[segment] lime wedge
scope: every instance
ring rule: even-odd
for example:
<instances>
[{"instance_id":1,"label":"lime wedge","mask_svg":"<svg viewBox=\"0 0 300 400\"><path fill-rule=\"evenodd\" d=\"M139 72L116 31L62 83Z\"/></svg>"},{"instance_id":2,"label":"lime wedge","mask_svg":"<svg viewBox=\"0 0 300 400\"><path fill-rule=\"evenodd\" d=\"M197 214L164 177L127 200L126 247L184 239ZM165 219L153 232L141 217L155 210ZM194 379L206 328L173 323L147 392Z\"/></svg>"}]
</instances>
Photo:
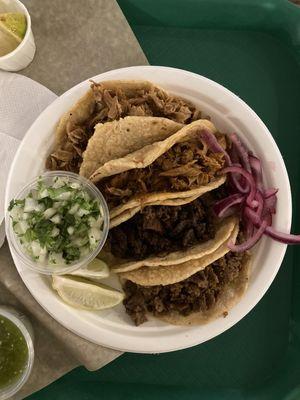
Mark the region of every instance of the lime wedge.
<instances>
[{"instance_id":1,"label":"lime wedge","mask_svg":"<svg viewBox=\"0 0 300 400\"><path fill-rule=\"evenodd\" d=\"M99 279L103 279L108 277L110 273L107 264L103 261L99 259L95 258L94 260L85 267L79 269L72 273L70 274L74 276L79 276L88 278L92 280L94 279L98 280Z\"/></svg>"},{"instance_id":2,"label":"lime wedge","mask_svg":"<svg viewBox=\"0 0 300 400\"><path fill-rule=\"evenodd\" d=\"M120 303L124 297L123 293L120 292L105 285L97 283L93 283L84 278L72 276L53 276L52 286L58 293L62 300L73 307L92 311L101 310L113 307Z\"/></svg>"},{"instance_id":3,"label":"lime wedge","mask_svg":"<svg viewBox=\"0 0 300 400\"><path fill-rule=\"evenodd\" d=\"M7 54L12 51L20 44L23 39L25 35L27 26L26 19L25 15L18 13L2 13L0 16L0 56Z\"/></svg>"},{"instance_id":4,"label":"lime wedge","mask_svg":"<svg viewBox=\"0 0 300 400\"><path fill-rule=\"evenodd\" d=\"M0 23L5 29L9 31L16 36L21 40L24 38L26 31L27 24L25 15L20 13L4 13L0 14Z\"/></svg>"}]
</instances>

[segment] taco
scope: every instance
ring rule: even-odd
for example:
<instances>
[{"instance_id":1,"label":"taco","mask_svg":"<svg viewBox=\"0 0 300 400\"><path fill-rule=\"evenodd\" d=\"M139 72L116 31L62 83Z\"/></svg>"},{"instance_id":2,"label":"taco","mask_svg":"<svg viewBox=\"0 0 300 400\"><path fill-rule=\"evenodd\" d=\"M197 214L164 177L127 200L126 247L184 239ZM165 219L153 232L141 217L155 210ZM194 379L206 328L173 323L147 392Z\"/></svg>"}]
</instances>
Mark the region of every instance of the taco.
<instances>
[{"instance_id":1,"label":"taco","mask_svg":"<svg viewBox=\"0 0 300 400\"><path fill-rule=\"evenodd\" d=\"M90 89L87 92L59 121L55 134L55 144L54 149L46 160L46 168L52 170L65 170L78 173L82 162L82 155L86 148L89 140L93 136L95 124L104 123L114 121L127 116L138 116L143 117L148 116L163 117L174 121L180 124L187 124L202 117L201 112L192 104L185 100L167 93L167 92L147 81L108 81L98 83L92 82Z\"/></svg>"},{"instance_id":2,"label":"taco","mask_svg":"<svg viewBox=\"0 0 300 400\"><path fill-rule=\"evenodd\" d=\"M129 218L133 210L140 210L145 206L157 204L168 204L179 201L184 204L222 185L225 181L225 177L218 175L225 163L223 154L219 152L216 153L207 148L206 144L202 142L201 133L204 130L216 135L218 141L225 149L226 141L224 135L218 134L213 124L207 120L198 120L184 127L165 139L145 146L123 157L109 161L100 167L90 176L90 180L96 184L106 199L110 212L111 226L116 226L121 221L126 221L126 214ZM141 135L137 124L135 133L137 138ZM158 124L162 124L165 119L159 119Z\"/></svg>"},{"instance_id":3,"label":"taco","mask_svg":"<svg viewBox=\"0 0 300 400\"><path fill-rule=\"evenodd\" d=\"M113 271L118 273L133 271L145 267L161 267L169 265L174 265L193 260L212 253L232 234L236 224L236 218L226 218L220 222L214 215L210 205L214 196L210 193L185 205L179 206L148 206L124 222L110 230L104 251L110 255L109 264Z\"/></svg>"},{"instance_id":4,"label":"taco","mask_svg":"<svg viewBox=\"0 0 300 400\"><path fill-rule=\"evenodd\" d=\"M121 158L128 154L140 149L145 146L165 139L175 133L184 126L181 124L165 118L153 117L146 117L128 116L119 120L96 125L94 133L88 142L87 147L83 154L83 158L79 174L88 178L100 167L110 160Z\"/></svg>"},{"instance_id":5,"label":"taco","mask_svg":"<svg viewBox=\"0 0 300 400\"><path fill-rule=\"evenodd\" d=\"M199 258L178 264L161 266L145 266L135 270L119 274L125 294L124 304L127 312L133 321L137 325L147 321L149 314L170 324L181 325L195 325L204 323L221 316L226 316L228 312L246 291L250 269L250 255L246 253L235 253L230 251L227 246L228 240L235 241L238 233L238 224L236 224L230 236L219 247L209 254L199 254Z\"/></svg>"}]
</instances>

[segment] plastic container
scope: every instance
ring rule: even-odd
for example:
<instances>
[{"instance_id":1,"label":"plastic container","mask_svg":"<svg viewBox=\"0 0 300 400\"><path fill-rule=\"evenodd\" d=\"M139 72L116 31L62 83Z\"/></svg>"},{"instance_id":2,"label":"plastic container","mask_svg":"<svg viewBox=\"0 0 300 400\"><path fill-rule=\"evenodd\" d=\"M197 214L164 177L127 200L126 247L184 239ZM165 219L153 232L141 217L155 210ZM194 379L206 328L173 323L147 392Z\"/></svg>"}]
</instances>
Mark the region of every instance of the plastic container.
<instances>
[{"instance_id":1,"label":"plastic container","mask_svg":"<svg viewBox=\"0 0 300 400\"><path fill-rule=\"evenodd\" d=\"M98 199L103 212L103 229L102 236L96 248L93 250L86 256L67 265L54 265L56 266L46 264L44 265L37 263L25 252L19 240L12 227L12 221L7 211L6 215L7 233L9 242L24 264L34 271L49 275L58 274L66 274L74 271L86 265L95 258L102 248L107 238L109 227L109 211L105 199L95 185L86 179L74 173L62 171L53 171L44 173L37 177L22 189L15 197L15 199L24 199L30 191L36 187L38 181L41 176L47 184L51 184L56 177L67 177L71 183L72 182L80 183L85 191L86 190L93 199Z\"/></svg>"},{"instance_id":2,"label":"plastic container","mask_svg":"<svg viewBox=\"0 0 300 400\"><path fill-rule=\"evenodd\" d=\"M11 52L5 55L0 57L0 69L8 71L18 71L23 69L29 65L32 61L35 54L36 48L32 31L31 26L31 18L29 13L26 7L18 0L6 0L0 3L0 12L18 12L24 14L26 18L27 23L27 27L25 35L23 39L19 45Z\"/></svg>"},{"instance_id":3,"label":"plastic container","mask_svg":"<svg viewBox=\"0 0 300 400\"><path fill-rule=\"evenodd\" d=\"M33 344L34 338L32 327L27 317L20 312L10 307L0 306L0 315L10 320L21 332L25 339L28 349L28 358L27 363L22 374L17 381L10 385L4 388L0 389L0 400L4 400L8 399L21 389L21 387L25 384L29 377L33 366L34 360L34 348Z\"/></svg>"}]
</instances>

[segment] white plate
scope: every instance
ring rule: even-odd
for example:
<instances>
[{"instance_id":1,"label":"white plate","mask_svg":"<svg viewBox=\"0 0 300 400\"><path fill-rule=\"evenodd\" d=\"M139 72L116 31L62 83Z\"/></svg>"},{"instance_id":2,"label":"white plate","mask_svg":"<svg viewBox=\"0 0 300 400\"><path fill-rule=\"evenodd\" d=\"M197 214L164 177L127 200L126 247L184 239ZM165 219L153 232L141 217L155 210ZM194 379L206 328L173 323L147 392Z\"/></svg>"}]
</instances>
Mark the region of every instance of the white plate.
<instances>
[{"instance_id":1,"label":"white plate","mask_svg":"<svg viewBox=\"0 0 300 400\"><path fill-rule=\"evenodd\" d=\"M49 285L49 281L43 276L28 270L13 253L13 257L20 276L34 297L49 314L67 328L86 339L101 345L125 351L145 353L169 352L193 346L209 340L233 326L251 310L262 297L272 282L280 266L287 247L265 237L253 251L253 269L247 292L241 300L230 312L226 318L220 318L203 326L191 327L176 327L152 320L139 327L133 326L122 305L107 311L97 312L89 312L76 310L63 303ZM279 188L277 213L274 222L275 227L284 231L289 231L291 222L291 198L289 180L282 157L269 131L256 114L238 97L220 85L206 78L193 73L173 68L150 66L138 66L111 71L92 78L96 81L116 79L137 79L150 80L171 92L182 96L191 101L212 117L212 120L221 131L228 132L235 131L263 162L266 185ZM8 179L6 194L6 207L11 199L25 184L43 170L46 157L53 143L53 133L60 116L65 112L87 91L89 84L88 80L74 87L52 103L37 119L28 131L17 152Z\"/></svg>"}]
</instances>

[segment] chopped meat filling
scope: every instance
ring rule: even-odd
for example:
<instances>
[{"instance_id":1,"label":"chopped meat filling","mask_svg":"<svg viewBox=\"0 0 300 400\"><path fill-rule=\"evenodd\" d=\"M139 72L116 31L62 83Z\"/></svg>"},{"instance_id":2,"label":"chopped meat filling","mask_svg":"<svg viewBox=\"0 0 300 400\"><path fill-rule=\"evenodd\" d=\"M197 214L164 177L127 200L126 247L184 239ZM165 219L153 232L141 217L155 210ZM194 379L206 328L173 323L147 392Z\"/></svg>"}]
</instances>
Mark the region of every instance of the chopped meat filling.
<instances>
[{"instance_id":1,"label":"chopped meat filling","mask_svg":"<svg viewBox=\"0 0 300 400\"><path fill-rule=\"evenodd\" d=\"M124 91L117 89L105 89L101 83L92 83L91 87L94 97L94 105L90 117L80 125L75 125L70 122L66 128L67 136L67 141L62 147L55 150L48 158L46 162L46 168L52 170L66 170L78 173L82 159L82 153L86 148L89 139L92 135L96 124L116 120L122 117L129 116L149 116L164 117L182 123L186 124L201 118L201 113L190 103L180 98L169 95L157 88L153 88L149 90L137 90L125 95Z\"/></svg>"},{"instance_id":2,"label":"chopped meat filling","mask_svg":"<svg viewBox=\"0 0 300 400\"><path fill-rule=\"evenodd\" d=\"M128 280L124 283L125 298L124 303L126 311L137 326L148 320L146 314L149 313L159 317L174 312L184 316L187 316L194 312L205 312L211 309L216 303L223 292L229 284L234 283L243 269L245 254L229 252L227 255L214 262L203 270L180 282L171 285L141 286Z\"/></svg>"},{"instance_id":3,"label":"chopped meat filling","mask_svg":"<svg viewBox=\"0 0 300 400\"><path fill-rule=\"evenodd\" d=\"M147 206L129 220L110 230L108 241L112 254L117 257L126 258L133 260L137 260L145 258L151 255L162 255L173 251L182 250L199 243L212 239L215 235L215 228L214 217L210 207L211 199L212 195L205 195L190 203L180 206Z\"/></svg>"},{"instance_id":4,"label":"chopped meat filling","mask_svg":"<svg viewBox=\"0 0 300 400\"><path fill-rule=\"evenodd\" d=\"M208 184L224 166L224 159L222 153L212 153L208 150L204 149L200 139L196 137L194 140L185 142L177 143L148 166L144 168L140 168L132 169L102 180L97 185L103 194L107 202L110 209L125 202L133 195L155 192L178 191L184 191Z\"/></svg>"}]
</instances>

